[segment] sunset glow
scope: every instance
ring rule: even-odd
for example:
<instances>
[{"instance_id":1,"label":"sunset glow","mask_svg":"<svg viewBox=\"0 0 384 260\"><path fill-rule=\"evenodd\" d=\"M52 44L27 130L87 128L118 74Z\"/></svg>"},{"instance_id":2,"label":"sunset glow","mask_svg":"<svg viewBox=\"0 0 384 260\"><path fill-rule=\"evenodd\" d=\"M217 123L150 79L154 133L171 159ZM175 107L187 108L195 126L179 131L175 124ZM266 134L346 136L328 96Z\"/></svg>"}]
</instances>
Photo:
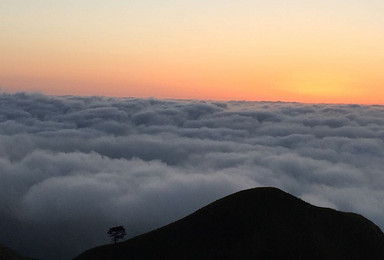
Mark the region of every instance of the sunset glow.
<instances>
[{"instance_id":1,"label":"sunset glow","mask_svg":"<svg viewBox=\"0 0 384 260\"><path fill-rule=\"evenodd\" d=\"M8 0L0 2L0 91L36 91L54 95L95 95L190 99L294 101L301 102L384 104L384 95L380 94L384 87L384 3L378 0L366 1L332 1L310 2L302 0L284 1L188 1L155 1L151 0L133 1L47 1Z\"/></svg>"}]
</instances>

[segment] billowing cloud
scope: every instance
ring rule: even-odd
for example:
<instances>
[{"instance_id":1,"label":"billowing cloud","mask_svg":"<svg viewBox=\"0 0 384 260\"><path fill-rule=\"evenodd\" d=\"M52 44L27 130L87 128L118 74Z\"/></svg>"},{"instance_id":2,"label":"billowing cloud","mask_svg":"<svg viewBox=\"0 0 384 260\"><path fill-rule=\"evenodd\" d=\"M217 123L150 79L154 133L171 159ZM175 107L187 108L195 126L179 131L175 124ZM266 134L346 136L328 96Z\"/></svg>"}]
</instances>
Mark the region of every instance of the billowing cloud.
<instances>
[{"instance_id":1,"label":"billowing cloud","mask_svg":"<svg viewBox=\"0 0 384 260\"><path fill-rule=\"evenodd\" d=\"M276 186L317 205L333 207L340 210L357 212L371 219L384 229L384 177L384 106L339 105L257 102L176 101L147 99L119 99L99 97L51 97L38 94L0 94L0 231L0 243L5 244L27 255L49 259L69 259L87 248L109 242L105 232L113 225L125 225L129 238L176 220L223 196L239 190L257 186Z\"/></svg>"}]
</instances>

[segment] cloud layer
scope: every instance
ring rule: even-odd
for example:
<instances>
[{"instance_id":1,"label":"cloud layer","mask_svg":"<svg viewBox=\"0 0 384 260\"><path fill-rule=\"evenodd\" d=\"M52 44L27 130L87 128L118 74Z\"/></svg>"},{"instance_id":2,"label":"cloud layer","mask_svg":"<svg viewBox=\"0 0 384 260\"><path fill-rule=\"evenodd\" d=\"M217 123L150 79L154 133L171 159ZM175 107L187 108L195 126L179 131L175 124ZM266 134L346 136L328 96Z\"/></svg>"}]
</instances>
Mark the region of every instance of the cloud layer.
<instances>
[{"instance_id":1,"label":"cloud layer","mask_svg":"<svg viewBox=\"0 0 384 260\"><path fill-rule=\"evenodd\" d=\"M131 237L178 219L223 196L242 189L258 186L276 186L314 204L363 214L384 229L384 163L384 106L301 104L296 103L248 102L174 101L148 99L118 99L98 97L52 97L36 94L17 93L0 95L0 241L25 254L48 259L69 259L87 248L108 242L106 232L110 226L124 225Z\"/></svg>"}]
</instances>

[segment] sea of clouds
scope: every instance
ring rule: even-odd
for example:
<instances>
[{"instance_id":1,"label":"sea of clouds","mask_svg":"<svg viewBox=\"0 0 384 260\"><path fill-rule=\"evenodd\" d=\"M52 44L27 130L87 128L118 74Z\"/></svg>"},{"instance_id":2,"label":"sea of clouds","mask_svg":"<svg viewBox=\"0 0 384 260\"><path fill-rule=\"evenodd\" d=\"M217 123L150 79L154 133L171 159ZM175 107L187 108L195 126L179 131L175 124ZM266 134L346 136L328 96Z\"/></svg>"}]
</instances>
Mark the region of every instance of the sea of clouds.
<instances>
[{"instance_id":1,"label":"sea of clouds","mask_svg":"<svg viewBox=\"0 0 384 260\"><path fill-rule=\"evenodd\" d=\"M0 98L0 242L27 255L49 259L68 259L91 247L109 242L106 233L110 226L125 225L129 238L176 220L221 197L243 189L262 186L275 186L316 205L360 213L384 229L384 106L337 105L270 102L234 102L196 101L93 97L56 97L27 93L3 94Z\"/></svg>"}]
</instances>

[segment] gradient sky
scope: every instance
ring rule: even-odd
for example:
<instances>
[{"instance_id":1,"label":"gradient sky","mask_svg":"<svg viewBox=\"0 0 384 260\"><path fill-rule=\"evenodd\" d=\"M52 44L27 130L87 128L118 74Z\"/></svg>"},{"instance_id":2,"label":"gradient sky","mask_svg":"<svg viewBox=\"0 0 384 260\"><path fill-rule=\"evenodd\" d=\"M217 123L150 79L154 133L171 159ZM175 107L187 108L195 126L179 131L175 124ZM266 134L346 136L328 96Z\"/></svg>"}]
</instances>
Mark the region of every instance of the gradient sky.
<instances>
[{"instance_id":1,"label":"gradient sky","mask_svg":"<svg viewBox=\"0 0 384 260\"><path fill-rule=\"evenodd\" d=\"M57 95L95 95L226 100L257 100L342 103L384 104L384 72L384 2L380 0L325 0L319 1L297 0L284 1L218 0L186 0L182 1L166 0L162 1L148 0L133 1L69 0L64 1L54 0L0 0L0 91L36 91Z\"/></svg>"}]
</instances>

